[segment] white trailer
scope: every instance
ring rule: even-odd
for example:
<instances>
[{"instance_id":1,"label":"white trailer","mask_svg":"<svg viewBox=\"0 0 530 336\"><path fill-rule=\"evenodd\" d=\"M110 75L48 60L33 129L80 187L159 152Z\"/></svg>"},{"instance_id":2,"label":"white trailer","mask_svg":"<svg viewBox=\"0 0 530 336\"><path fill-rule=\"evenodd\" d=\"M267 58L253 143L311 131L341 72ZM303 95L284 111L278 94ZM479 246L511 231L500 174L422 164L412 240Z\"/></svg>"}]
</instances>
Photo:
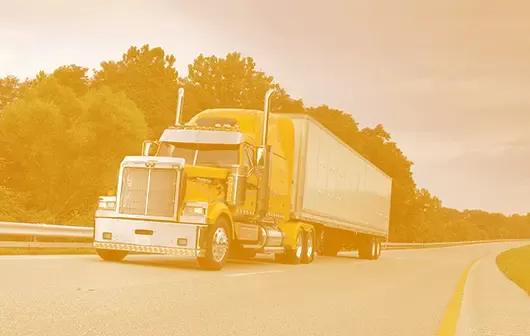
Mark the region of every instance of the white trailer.
<instances>
[{"instance_id":1,"label":"white trailer","mask_svg":"<svg viewBox=\"0 0 530 336\"><path fill-rule=\"evenodd\" d=\"M326 128L310 116L302 114L285 114L293 121L295 130L295 148L291 208L293 218L320 225L320 252L326 255L334 255L342 248L347 247L359 249L361 255L366 255L370 259L377 259L380 253L380 242L388 238L392 179L369 161L342 141Z\"/></svg>"}]
</instances>

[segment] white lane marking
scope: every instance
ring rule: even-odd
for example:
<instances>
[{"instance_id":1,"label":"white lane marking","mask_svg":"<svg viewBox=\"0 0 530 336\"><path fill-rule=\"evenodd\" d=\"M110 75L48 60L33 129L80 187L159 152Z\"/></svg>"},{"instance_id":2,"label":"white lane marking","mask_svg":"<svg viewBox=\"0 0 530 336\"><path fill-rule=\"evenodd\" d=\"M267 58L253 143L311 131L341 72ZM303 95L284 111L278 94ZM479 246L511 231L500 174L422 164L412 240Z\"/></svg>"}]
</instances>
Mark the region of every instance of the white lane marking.
<instances>
[{"instance_id":1,"label":"white lane marking","mask_svg":"<svg viewBox=\"0 0 530 336\"><path fill-rule=\"evenodd\" d=\"M266 274L270 273L274 273L285 272L281 270L271 270L269 271L253 272L241 273L237 273L225 275L227 277L234 277L251 275Z\"/></svg>"}]
</instances>

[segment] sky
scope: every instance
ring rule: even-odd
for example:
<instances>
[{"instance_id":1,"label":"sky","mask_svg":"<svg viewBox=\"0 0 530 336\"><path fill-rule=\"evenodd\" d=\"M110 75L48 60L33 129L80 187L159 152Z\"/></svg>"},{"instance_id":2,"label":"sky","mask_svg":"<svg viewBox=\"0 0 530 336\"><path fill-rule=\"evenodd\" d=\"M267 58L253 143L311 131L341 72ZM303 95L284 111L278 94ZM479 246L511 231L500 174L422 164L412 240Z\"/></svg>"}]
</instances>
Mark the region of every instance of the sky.
<instances>
[{"instance_id":1,"label":"sky","mask_svg":"<svg viewBox=\"0 0 530 336\"><path fill-rule=\"evenodd\" d=\"M97 69L102 60L118 60L131 45L159 46L177 57L176 66L182 76L186 74L187 66L199 54L223 56L234 51L253 57L261 69L274 77L294 98L302 98L310 107L323 104L346 111L364 128L381 123L410 160L414 162L413 171L417 184L442 200L444 205L458 209L480 209L508 214L530 212L530 94L530 3L526 0L442 0L438 1L410 0L305 0L253 0L116 0L112 1L22 0L0 0L0 76L11 74L22 78L33 77L40 69L49 72L62 65L75 64Z\"/></svg>"}]
</instances>

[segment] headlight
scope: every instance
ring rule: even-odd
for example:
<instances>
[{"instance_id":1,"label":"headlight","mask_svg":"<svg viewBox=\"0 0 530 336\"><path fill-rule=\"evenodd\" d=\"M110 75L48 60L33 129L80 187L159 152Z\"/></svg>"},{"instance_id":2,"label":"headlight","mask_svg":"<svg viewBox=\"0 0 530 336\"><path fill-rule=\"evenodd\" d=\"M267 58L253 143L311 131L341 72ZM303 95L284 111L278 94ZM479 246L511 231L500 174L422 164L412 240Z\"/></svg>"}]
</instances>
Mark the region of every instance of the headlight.
<instances>
[{"instance_id":1,"label":"headlight","mask_svg":"<svg viewBox=\"0 0 530 336\"><path fill-rule=\"evenodd\" d=\"M184 206L182 214L184 216L206 216L207 212L207 204L205 203L194 202L192 203L188 203Z\"/></svg>"},{"instance_id":2,"label":"headlight","mask_svg":"<svg viewBox=\"0 0 530 336\"><path fill-rule=\"evenodd\" d=\"M100 197L99 200L98 204L98 208L101 210L115 210L116 206L116 197Z\"/></svg>"}]
</instances>

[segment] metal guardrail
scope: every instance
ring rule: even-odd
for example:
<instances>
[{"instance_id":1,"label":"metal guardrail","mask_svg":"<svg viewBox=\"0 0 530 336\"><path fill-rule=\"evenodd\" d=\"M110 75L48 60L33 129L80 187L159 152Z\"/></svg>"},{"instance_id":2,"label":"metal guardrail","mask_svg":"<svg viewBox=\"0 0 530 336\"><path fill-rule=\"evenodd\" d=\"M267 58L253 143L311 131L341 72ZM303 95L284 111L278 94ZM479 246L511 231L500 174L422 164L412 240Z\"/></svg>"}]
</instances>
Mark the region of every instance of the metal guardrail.
<instances>
[{"instance_id":1,"label":"metal guardrail","mask_svg":"<svg viewBox=\"0 0 530 336\"><path fill-rule=\"evenodd\" d=\"M15 222L0 222L0 235L30 236L41 237L62 237L85 238L89 238L93 237L93 228L87 227L65 226L61 225L41 224L13 223Z\"/></svg>"},{"instance_id":2,"label":"metal guardrail","mask_svg":"<svg viewBox=\"0 0 530 336\"><path fill-rule=\"evenodd\" d=\"M59 237L82 238L93 238L93 228L87 227L41 224L16 223L12 222L0 222L0 235L40 237ZM392 250L401 249L427 248L466 245L497 242L521 241L525 239L499 239L497 240L487 240L471 241L449 242L425 243L403 243L383 242L383 249ZM0 247L9 248L60 248L71 249L93 248L92 243L70 242L58 242L0 241Z\"/></svg>"}]
</instances>

